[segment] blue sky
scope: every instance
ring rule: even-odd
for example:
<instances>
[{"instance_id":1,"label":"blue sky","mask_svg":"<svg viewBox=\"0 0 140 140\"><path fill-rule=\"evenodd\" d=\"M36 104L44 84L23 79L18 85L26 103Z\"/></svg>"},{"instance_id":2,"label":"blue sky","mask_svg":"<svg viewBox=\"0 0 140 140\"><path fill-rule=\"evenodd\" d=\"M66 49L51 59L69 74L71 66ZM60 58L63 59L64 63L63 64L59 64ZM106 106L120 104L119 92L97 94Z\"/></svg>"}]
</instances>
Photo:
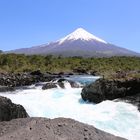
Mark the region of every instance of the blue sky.
<instances>
[{"instance_id":1,"label":"blue sky","mask_svg":"<svg viewBox=\"0 0 140 140\"><path fill-rule=\"evenodd\" d=\"M9 50L19 48L29 47L46 43L57 40L57 39L61 38L75 30L77 28L81 27L85 29L91 33L109 42L135 51L140 52L140 0L0 0L0 50Z\"/></svg>"}]
</instances>

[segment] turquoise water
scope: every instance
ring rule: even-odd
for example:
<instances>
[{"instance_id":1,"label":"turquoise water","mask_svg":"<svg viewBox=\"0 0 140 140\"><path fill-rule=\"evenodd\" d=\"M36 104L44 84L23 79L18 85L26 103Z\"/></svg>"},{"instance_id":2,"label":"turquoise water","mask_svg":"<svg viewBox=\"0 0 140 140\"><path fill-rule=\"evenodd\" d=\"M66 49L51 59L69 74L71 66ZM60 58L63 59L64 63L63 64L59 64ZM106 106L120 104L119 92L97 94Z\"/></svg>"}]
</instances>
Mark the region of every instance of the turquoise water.
<instances>
[{"instance_id":1,"label":"turquoise water","mask_svg":"<svg viewBox=\"0 0 140 140\"><path fill-rule=\"evenodd\" d=\"M82 75L72 75L74 76L66 77L66 79L67 79L75 81L80 83L84 85L90 84L90 83L95 81L101 77L98 76L94 77L96 76Z\"/></svg>"},{"instance_id":2,"label":"turquoise water","mask_svg":"<svg viewBox=\"0 0 140 140\"><path fill-rule=\"evenodd\" d=\"M70 84L65 82L66 86L65 84L66 89L57 88L53 89L46 90L42 90L40 85L37 87L33 86L29 89L23 90L18 90L14 92L15 94L8 93L6 94L2 93L0 94L9 98L15 103L23 105L27 111L30 116L35 117L43 117L52 118L61 117L72 118L79 121L92 125L100 129L113 134L116 135L132 140L140 140L140 113L138 112L136 107L132 105L127 103L110 101L105 101L99 104L94 104L85 102L82 100L80 95L82 88L71 88ZM85 77L74 77L75 81L86 83L86 84L98 78L99 77L89 77L83 76ZM86 78L87 80L89 82L86 82Z\"/></svg>"}]
</instances>

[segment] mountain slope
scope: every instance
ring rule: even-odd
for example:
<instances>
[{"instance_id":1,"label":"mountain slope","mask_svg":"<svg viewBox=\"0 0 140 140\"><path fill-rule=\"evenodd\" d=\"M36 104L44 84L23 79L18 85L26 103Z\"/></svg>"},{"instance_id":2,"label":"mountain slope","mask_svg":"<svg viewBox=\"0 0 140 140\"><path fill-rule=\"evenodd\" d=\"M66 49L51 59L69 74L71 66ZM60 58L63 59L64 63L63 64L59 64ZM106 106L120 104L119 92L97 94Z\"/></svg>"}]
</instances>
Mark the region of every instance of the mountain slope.
<instances>
[{"instance_id":1,"label":"mountain slope","mask_svg":"<svg viewBox=\"0 0 140 140\"><path fill-rule=\"evenodd\" d=\"M50 54L55 55L70 56L74 56L93 57L100 57L119 56L140 56L138 53L113 45L89 33L83 29L82 28L78 28L77 30L63 38L55 42L50 43L45 45L35 46L37 47L26 48L10 51L10 53L15 53L34 54L44 54L42 55Z\"/></svg>"}]
</instances>

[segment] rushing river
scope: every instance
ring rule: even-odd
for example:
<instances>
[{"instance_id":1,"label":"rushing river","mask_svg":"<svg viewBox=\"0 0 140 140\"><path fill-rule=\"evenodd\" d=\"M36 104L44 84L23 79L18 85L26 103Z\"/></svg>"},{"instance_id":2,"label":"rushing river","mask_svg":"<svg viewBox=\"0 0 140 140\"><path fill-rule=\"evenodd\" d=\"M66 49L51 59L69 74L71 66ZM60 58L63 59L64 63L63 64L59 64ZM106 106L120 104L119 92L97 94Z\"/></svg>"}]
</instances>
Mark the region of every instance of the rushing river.
<instances>
[{"instance_id":1,"label":"rushing river","mask_svg":"<svg viewBox=\"0 0 140 140\"><path fill-rule=\"evenodd\" d=\"M61 117L72 118L79 121L92 125L100 129L113 134L116 135L126 138L130 140L140 140L140 113L135 106L123 102L105 101L99 104L93 104L85 102L82 100L80 95L82 88L71 88L70 84L69 83L65 83L65 89L58 88L46 90L42 90L42 86L37 86L33 85L29 87L27 88L29 89L20 89L13 92L1 93L0 95L10 98L14 103L23 105L26 110L31 117L43 117L52 118ZM83 76L73 76L68 78L81 83L82 84L89 83L96 80L99 77Z\"/></svg>"}]
</instances>

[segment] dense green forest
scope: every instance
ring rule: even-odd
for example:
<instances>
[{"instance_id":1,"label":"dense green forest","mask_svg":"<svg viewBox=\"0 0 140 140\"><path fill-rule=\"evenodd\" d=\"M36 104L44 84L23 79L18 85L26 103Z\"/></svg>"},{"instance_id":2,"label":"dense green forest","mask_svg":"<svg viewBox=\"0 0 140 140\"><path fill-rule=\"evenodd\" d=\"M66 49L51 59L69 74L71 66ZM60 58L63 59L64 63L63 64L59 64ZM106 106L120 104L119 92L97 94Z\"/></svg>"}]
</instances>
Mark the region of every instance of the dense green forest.
<instances>
[{"instance_id":1,"label":"dense green forest","mask_svg":"<svg viewBox=\"0 0 140 140\"><path fill-rule=\"evenodd\" d=\"M96 71L100 74L110 74L117 71L139 71L140 69L140 58L138 57L121 57L101 58L92 58L72 57L66 58L59 56L60 57L56 57L49 55L50 56L32 55L28 56L21 54L0 54L0 71L3 72L23 72L36 70L40 70L43 72L70 72L77 68L80 69L84 69L84 70L92 72L92 71Z\"/></svg>"}]
</instances>

